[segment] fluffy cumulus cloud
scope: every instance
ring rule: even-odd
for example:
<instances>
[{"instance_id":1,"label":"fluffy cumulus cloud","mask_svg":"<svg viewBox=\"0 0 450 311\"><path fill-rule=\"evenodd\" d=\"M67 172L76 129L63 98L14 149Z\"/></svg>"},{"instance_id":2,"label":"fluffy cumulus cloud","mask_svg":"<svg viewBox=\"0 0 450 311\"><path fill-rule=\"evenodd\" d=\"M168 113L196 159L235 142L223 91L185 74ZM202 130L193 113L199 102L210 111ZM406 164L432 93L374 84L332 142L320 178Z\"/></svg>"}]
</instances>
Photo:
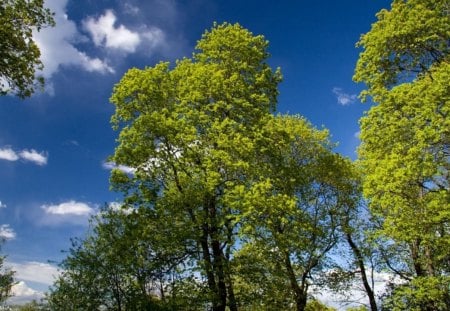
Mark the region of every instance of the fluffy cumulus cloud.
<instances>
[{"instance_id":1,"label":"fluffy cumulus cloud","mask_svg":"<svg viewBox=\"0 0 450 311\"><path fill-rule=\"evenodd\" d=\"M34 38L40 49L41 53L41 59L45 67L43 73L44 77L49 78L63 66L71 65L80 67L89 72L112 73L114 72L113 68L108 65L106 61L96 58L89 57L86 53L79 50L73 44L86 40L78 30L74 21L68 19L66 12L66 7L68 0L47 0L45 5L55 13L55 17L56 26L52 28L46 28L34 34Z\"/></svg>"},{"instance_id":2,"label":"fluffy cumulus cloud","mask_svg":"<svg viewBox=\"0 0 450 311\"><path fill-rule=\"evenodd\" d=\"M11 240L16 238L16 234L14 230L7 224L2 224L4 225L0 225L0 239L2 239Z\"/></svg>"},{"instance_id":3,"label":"fluffy cumulus cloud","mask_svg":"<svg viewBox=\"0 0 450 311\"><path fill-rule=\"evenodd\" d=\"M14 271L16 271L15 278L18 282L12 287L12 297L8 299L8 304L23 304L34 300L38 301L45 296L43 291L55 282L53 281L59 276L60 272L56 266L46 263L32 261L19 263L15 262L6 262L6 266L10 268ZM37 289L30 287L28 282L32 283Z\"/></svg>"},{"instance_id":4,"label":"fluffy cumulus cloud","mask_svg":"<svg viewBox=\"0 0 450 311\"><path fill-rule=\"evenodd\" d=\"M107 10L104 15L102 15L96 20L91 17L84 21L84 27L90 34L96 46L104 46L108 48L119 49L129 52L134 52L141 41L139 34L128 29L123 25L115 26L117 18L116 17L112 10Z\"/></svg>"},{"instance_id":5,"label":"fluffy cumulus cloud","mask_svg":"<svg viewBox=\"0 0 450 311\"><path fill-rule=\"evenodd\" d=\"M95 45L99 47L104 47L110 49L119 50L127 53L131 53L135 52L138 46L145 41L150 44L153 49L164 42L164 34L161 29L154 27L149 29L145 26L140 27L139 31L133 31L121 24L117 25L117 18L112 10L106 10L104 14L97 18L90 17L83 21L83 27L90 35ZM134 11L136 13L136 7L132 7Z\"/></svg>"},{"instance_id":6,"label":"fluffy cumulus cloud","mask_svg":"<svg viewBox=\"0 0 450 311\"><path fill-rule=\"evenodd\" d=\"M339 104L344 106L349 105L353 103L357 100L357 95L355 94L349 94L344 92L343 89L338 87L334 87L332 90L332 91L335 95Z\"/></svg>"},{"instance_id":7,"label":"fluffy cumulus cloud","mask_svg":"<svg viewBox=\"0 0 450 311\"><path fill-rule=\"evenodd\" d=\"M4 148L0 148L0 159L10 161L17 161L19 158L15 151L8 147Z\"/></svg>"},{"instance_id":8,"label":"fluffy cumulus cloud","mask_svg":"<svg viewBox=\"0 0 450 311\"><path fill-rule=\"evenodd\" d=\"M55 205L42 205L41 207L45 212L47 214L65 216L63 215L85 216L89 215L93 213L94 209L86 203L81 202L77 202L73 200L65 202Z\"/></svg>"},{"instance_id":9,"label":"fluffy cumulus cloud","mask_svg":"<svg viewBox=\"0 0 450 311\"><path fill-rule=\"evenodd\" d=\"M0 148L0 160L12 161L16 161L20 159L25 160L23 161L31 162L37 165L42 166L47 164L48 158L48 153L43 151L44 152L39 152L33 149L29 150L25 149L17 152L9 147Z\"/></svg>"},{"instance_id":10,"label":"fluffy cumulus cloud","mask_svg":"<svg viewBox=\"0 0 450 311\"><path fill-rule=\"evenodd\" d=\"M31 288L24 281L20 281L13 285L11 292L13 296L9 298L7 302L10 304L15 305L20 305L25 304L34 300L35 301L41 301L39 300L45 297L44 293ZM38 271L35 273L39 273Z\"/></svg>"}]
</instances>

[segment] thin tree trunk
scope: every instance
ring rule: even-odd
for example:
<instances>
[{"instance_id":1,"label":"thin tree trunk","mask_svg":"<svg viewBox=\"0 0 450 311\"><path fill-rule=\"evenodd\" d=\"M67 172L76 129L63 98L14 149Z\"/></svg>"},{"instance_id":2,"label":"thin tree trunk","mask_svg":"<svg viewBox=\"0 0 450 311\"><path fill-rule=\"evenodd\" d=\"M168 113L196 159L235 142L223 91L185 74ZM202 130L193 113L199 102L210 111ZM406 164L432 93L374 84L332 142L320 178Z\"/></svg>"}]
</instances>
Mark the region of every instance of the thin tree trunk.
<instances>
[{"instance_id":1,"label":"thin tree trunk","mask_svg":"<svg viewBox=\"0 0 450 311\"><path fill-rule=\"evenodd\" d=\"M208 232L207 225L204 225L202 229L202 235L200 239L200 244L202 249L203 261L204 263L207 280L208 286L211 292L215 294L216 294L216 284L215 277L213 271L211 259L211 256L208 244Z\"/></svg>"},{"instance_id":2,"label":"thin tree trunk","mask_svg":"<svg viewBox=\"0 0 450 311\"><path fill-rule=\"evenodd\" d=\"M284 259L285 267L287 271L290 284L292 290L294 294L294 297L297 311L304 311L306 307L307 299L306 293L304 293L304 291L298 284L296 276L294 271L292 267L291 261L289 257L289 253L285 253L284 255Z\"/></svg>"},{"instance_id":3,"label":"thin tree trunk","mask_svg":"<svg viewBox=\"0 0 450 311\"><path fill-rule=\"evenodd\" d=\"M353 240L351 235L348 231L346 234L346 238L348 243L351 248L357 262L359 268L361 272L361 276L364 288L369 299L369 300L371 311L376 311L378 310L373 290L369 283L367 276L363 258L362 254L360 250Z\"/></svg>"}]
</instances>

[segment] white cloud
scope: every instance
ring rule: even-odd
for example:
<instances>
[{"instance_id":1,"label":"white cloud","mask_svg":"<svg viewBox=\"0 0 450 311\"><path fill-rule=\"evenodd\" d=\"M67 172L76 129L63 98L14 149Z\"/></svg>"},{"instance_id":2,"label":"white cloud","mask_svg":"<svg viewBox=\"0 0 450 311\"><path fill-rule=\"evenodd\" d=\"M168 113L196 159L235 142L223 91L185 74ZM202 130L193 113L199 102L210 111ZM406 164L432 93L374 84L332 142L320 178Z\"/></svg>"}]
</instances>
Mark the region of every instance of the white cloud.
<instances>
[{"instance_id":1,"label":"white cloud","mask_svg":"<svg viewBox=\"0 0 450 311\"><path fill-rule=\"evenodd\" d=\"M357 100L357 95L355 94L348 94L343 91L342 88L336 87L335 86L332 90L332 91L336 96L337 100L339 104L344 106L349 105L353 103Z\"/></svg>"},{"instance_id":2,"label":"white cloud","mask_svg":"<svg viewBox=\"0 0 450 311\"><path fill-rule=\"evenodd\" d=\"M2 208L6 208L6 204L4 204L1 200L0 203L0 210Z\"/></svg>"},{"instance_id":3,"label":"white cloud","mask_svg":"<svg viewBox=\"0 0 450 311\"><path fill-rule=\"evenodd\" d=\"M112 10L107 10L104 15L102 15L96 20L91 17L84 21L83 24L84 28L90 33L96 46L104 46L108 48L119 49L128 52L134 52L141 41L139 34L128 29L123 25L115 26L117 18L116 17Z\"/></svg>"},{"instance_id":4,"label":"white cloud","mask_svg":"<svg viewBox=\"0 0 450 311\"><path fill-rule=\"evenodd\" d=\"M112 10L106 10L104 14L97 19L90 17L83 21L83 27L90 34L95 45L112 49L120 50L127 53L134 53L140 44L145 43L151 49L164 45L165 38L164 33L162 30L156 27L148 27L144 25L140 26L138 31L133 31L121 24L116 26L117 18ZM140 11L135 7L129 5L125 7L126 14L127 13L135 15Z\"/></svg>"},{"instance_id":5,"label":"white cloud","mask_svg":"<svg viewBox=\"0 0 450 311\"><path fill-rule=\"evenodd\" d=\"M77 202L72 200L67 202L61 203L57 205L42 205L41 207L47 214L65 216L65 215L84 216L90 215L94 212L93 208L87 204L82 202Z\"/></svg>"},{"instance_id":6,"label":"white cloud","mask_svg":"<svg viewBox=\"0 0 450 311\"><path fill-rule=\"evenodd\" d=\"M21 151L19 154L21 158L27 161L29 161L41 166L46 165L48 160L48 155L44 152L40 153L33 149L29 150L31 151L25 150Z\"/></svg>"},{"instance_id":7,"label":"white cloud","mask_svg":"<svg viewBox=\"0 0 450 311\"><path fill-rule=\"evenodd\" d=\"M16 153L15 151L8 147L6 148L0 148L0 159L6 160L9 161L15 161L19 159L19 157Z\"/></svg>"},{"instance_id":8,"label":"white cloud","mask_svg":"<svg viewBox=\"0 0 450 311\"><path fill-rule=\"evenodd\" d=\"M67 65L78 66L89 72L113 73L114 71L106 62L97 58L92 58L76 48L73 44L87 39L78 32L75 22L69 20L66 11L66 7L68 0L47 0L45 5L55 13L55 17L56 26L43 29L39 32L34 33L34 38L41 51L41 59L44 65L43 76L49 78L63 66Z\"/></svg>"},{"instance_id":9,"label":"white cloud","mask_svg":"<svg viewBox=\"0 0 450 311\"><path fill-rule=\"evenodd\" d=\"M136 171L136 169L128 166L122 165L118 165L112 162L104 162L102 165L103 168L108 170L117 169L127 174L131 175L135 173Z\"/></svg>"},{"instance_id":10,"label":"white cloud","mask_svg":"<svg viewBox=\"0 0 450 311\"><path fill-rule=\"evenodd\" d=\"M26 281L43 284L44 285L52 285L55 279L60 273L57 267L53 265L46 263L31 261L27 262L20 263L14 262L6 262L7 266L9 267L14 271L16 271L15 278L21 281Z\"/></svg>"},{"instance_id":11,"label":"white cloud","mask_svg":"<svg viewBox=\"0 0 450 311\"><path fill-rule=\"evenodd\" d=\"M35 164L42 166L47 164L48 158L48 152L39 152L33 149L29 150L25 149L21 151L17 152L9 147L0 148L0 160L15 161L22 159L29 162L33 162Z\"/></svg>"},{"instance_id":12,"label":"white cloud","mask_svg":"<svg viewBox=\"0 0 450 311\"><path fill-rule=\"evenodd\" d=\"M4 224L0 226L0 239L4 239L9 240L15 239L16 235L15 231L7 224Z\"/></svg>"},{"instance_id":13,"label":"white cloud","mask_svg":"<svg viewBox=\"0 0 450 311\"><path fill-rule=\"evenodd\" d=\"M8 303L14 305L20 305L25 304L34 300L38 301L43 298L44 298L44 293L40 291L35 290L31 288L23 281L19 281L12 287L12 291L11 291L13 296L8 299ZM37 273L41 273L38 270Z\"/></svg>"}]
</instances>

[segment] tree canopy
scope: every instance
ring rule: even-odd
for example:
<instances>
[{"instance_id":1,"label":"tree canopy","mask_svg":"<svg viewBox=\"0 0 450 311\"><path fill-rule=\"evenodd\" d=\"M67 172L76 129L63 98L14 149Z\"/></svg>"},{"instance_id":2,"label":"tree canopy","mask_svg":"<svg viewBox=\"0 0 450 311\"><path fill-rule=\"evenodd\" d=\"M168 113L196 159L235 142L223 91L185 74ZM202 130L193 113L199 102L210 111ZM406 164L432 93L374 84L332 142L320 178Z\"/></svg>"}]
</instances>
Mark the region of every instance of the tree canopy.
<instances>
[{"instance_id":1,"label":"tree canopy","mask_svg":"<svg viewBox=\"0 0 450 311\"><path fill-rule=\"evenodd\" d=\"M53 14L48 9L44 8L44 0L1 0L0 5L0 95L14 94L21 98L29 97L35 91L36 84L43 86L44 81L42 77L36 77L36 72L42 69L43 65L40 59L40 51L33 39L33 31L40 31L42 27L54 26Z\"/></svg>"},{"instance_id":2,"label":"tree canopy","mask_svg":"<svg viewBox=\"0 0 450 311\"><path fill-rule=\"evenodd\" d=\"M383 219L382 233L399 245L407 246L409 256L403 259L409 269L403 269L402 275L410 279L418 277L432 278L425 282L414 281L414 289L435 284L431 279L444 277L448 281L449 266L450 232L449 150L450 134L450 9L448 0L429 1L425 0L398 1L393 2L391 10L382 10L378 15L378 20L372 27L371 31L361 37L359 44L364 49L360 56L354 77L357 82L366 82L367 88L361 96L371 96L376 103L361 120L361 146L359 150L360 161L365 175L364 191L373 212ZM423 310L442 310L422 305ZM421 290L442 292L435 287Z\"/></svg>"}]
</instances>

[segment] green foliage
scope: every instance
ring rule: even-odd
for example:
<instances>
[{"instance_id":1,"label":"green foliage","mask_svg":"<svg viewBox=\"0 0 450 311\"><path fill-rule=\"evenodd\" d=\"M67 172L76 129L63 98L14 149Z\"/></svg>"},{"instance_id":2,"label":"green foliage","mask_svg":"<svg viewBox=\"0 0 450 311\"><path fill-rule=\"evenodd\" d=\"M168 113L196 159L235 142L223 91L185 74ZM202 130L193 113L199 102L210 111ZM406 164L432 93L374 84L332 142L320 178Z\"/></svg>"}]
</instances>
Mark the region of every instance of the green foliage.
<instances>
[{"instance_id":1,"label":"green foliage","mask_svg":"<svg viewBox=\"0 0 450 311\"><path fill-rule=\"evenodd\" d=\"M377 15L378 21L372 25L371 31L361 36L358 46L364 48L358 60L354 77L355 82L365 82L369 89L361 94L364 99L368 95L373 97L376 102L380 102L386 93L394 86L400 83L408 83L427 74L430 68L438 64L448 62L448 57L450 50L449 40L450 34L450 17L448 0L393 0L391 10L382 9Z\"/></svg>"},{"instance_id":2,"label":"green foliage","mask_svg":"<svg viewBox=\"0 0 450 311\"><path fill-rule=\"evenodd\" d=\"M391 283L391 290L383 300L382 310L386 310L399 311L403 310L418 311L426 310L433 311L445 311L450 309L450 277L446 276L442 276L440 277L421 277L415 278L411 283L396 285Z\"/></svg>"},{"instance_id":3,"label":"green foliage","mask_svg":"<svg viewBox=\"0 0 450 311\"><path fill-rule=\"evenodd\" d=\"M2 305L11 295L11 291L12 287L15 283L14 278L15 271L13 271L7 268L5 270L4 264L5 256L0 256L0 305Z\"/></svg>"},{"instance_id":4,"label":"green foliage","mask_svg":"<svg viewBox=\"0 0 450 311\"><path fill-rule=\"evenodd\" d=\"M36 71L42 69L43 65L40 59L40 52L38 47L33 40L33 31L40 31L41 27L54 26L53 14L47 9L43 7L44 0L1 0L0 6L0 94L4 95L9 93L14 94L21 98L29 97L34 91L36 82L35 75ZM42 77L37 77L37 83L42 87L44 82Z\"/></svg>"},{"instance_id":5,"label":"green foliage","mask_svg":"<svg viewBox=\"0 0 450 311\"><path fill-rule=\"evenodd\" d=\"M328 306L324 304L317 300L313 299L314 300L309 301L305 309L305 311L336 311L336 309Z\"/></svg>"},{"instance_id":6,"label":"green foliage","mask_svg":"<svg viewBox=\"0 0 450 311\"><path fill-rule=\"evenodd\" d=\"M176 247L160 249L167 239L164 230L158 230L163 227L157 223L155 216L145 211L138 212L125 209L117 211L106 208L101 214L93 219L92 232L83 240L74 240L68 256L61 264L62 274L55 283L47 299L51 310L71 310L92 310L104 307L110 310L141 310L151 308L155 310L162 309L167 282L166 273L172 266L176 266L183 258Z\"/></svg>"},{"instance_id":7,"label":"green foliage","mask_svg":"<svg viewBox=\"0 0 450 311\"><path fill-rule=\"evenodd\" d=\"M136 173L131 176L115 170L111 176L112 188L125 193L125 201L136 205L155 199L154 210L164 218L173 232L179 232L181 238L178 243L192 250L192 259L197 269L206 277L214 310L223 310L228 303L234 309L232 285L230 279L229 262L236 238L240 205L229 201L229 193L246 184L251 166L255 140L262 122L274 109L278 93L277 85L281 78L280 72L272 70L266 62L268 42L261 36L255 36L238 24L232 25L225 23L214 27L203 35L192 58L179 60L172 69L168 63L160 63L151 68L129 70L115 87L111 100L116 106L116 112L112 119L113 127L120 129L119 144L112 159L115 163L136 168Z\"/></svg>"},{"instance_id":8,"label":"green foliage","mask_svg":"<svg viewBox=\"0 0 450 311\"><path fill-rule=\"evenodd\" d=\"M242 237L247 243L236 258L256 258L252 266L251 260L247 260L246 267L241 267L238 274L242 281L246 279L247 288L241 287L241 292L245 289L250 292L242 295L255 296L253 304L264 306L272 305L271 309L285 309L290 304L294 305L300 310L304 310L308 297L308 289L312 284L316 284L328 268L330 260L327 255L337 243L339 238L338 228L340 219L350 210L355 208L359 199L357 183L352 175L352 166L350 162L331 151L332 144L328 140L328 134L326 130L318 131L301 117L280 115L268 119L261 130L261 134L255 142L256 148L254 181L248 188L240 187L238 192L232 193L234 200L243 206L241 218L242 226ZM253 277L256 281L253 286L250 281ZM265 257L264 261L260 262L259 257Z\"/></svg>"},{"instance_id":9,"label":"green foliage","mask_svg":"<svg viewBox=\"0 0 450 311\"><path fill-rule=\"evenodd\" d=\"M256 242L254 243L246 243L234 256L232 264L234 285L236 298L239 303L239 310L295 310L292 290L290 288L289 282L282 270L282 263L278 259L276 253L268 251L261 243Z\"/></svg>"},{"instance_id":10,"label":"green foliage","mask_svg":"<svg viewBox=\"0 0 450 311\"><path fill-rule=\"evenodd\" d=\"M364 194L368 199L372 212L384 222L378 236L385 237L388 247L401 249L400 262L394 270L409 282L394 291L393 306L400 306L402 301L404 309L439 310L438 304L449 306L442 295L438 295L429 285L449 274L450 224L449 158L450 126L450 13L448 0L394 0L391 10L382 10L370 32L362 36L359 45L364 48L357 64L354 79L359 82L365 82L368 88L361 94L363 98L369 95L377 102L361 120L361 144L359 152L361 166L364 172ZM421 291L426 288L430 289L429 300L423 299Z\"/></svg>"}]
</instances>

